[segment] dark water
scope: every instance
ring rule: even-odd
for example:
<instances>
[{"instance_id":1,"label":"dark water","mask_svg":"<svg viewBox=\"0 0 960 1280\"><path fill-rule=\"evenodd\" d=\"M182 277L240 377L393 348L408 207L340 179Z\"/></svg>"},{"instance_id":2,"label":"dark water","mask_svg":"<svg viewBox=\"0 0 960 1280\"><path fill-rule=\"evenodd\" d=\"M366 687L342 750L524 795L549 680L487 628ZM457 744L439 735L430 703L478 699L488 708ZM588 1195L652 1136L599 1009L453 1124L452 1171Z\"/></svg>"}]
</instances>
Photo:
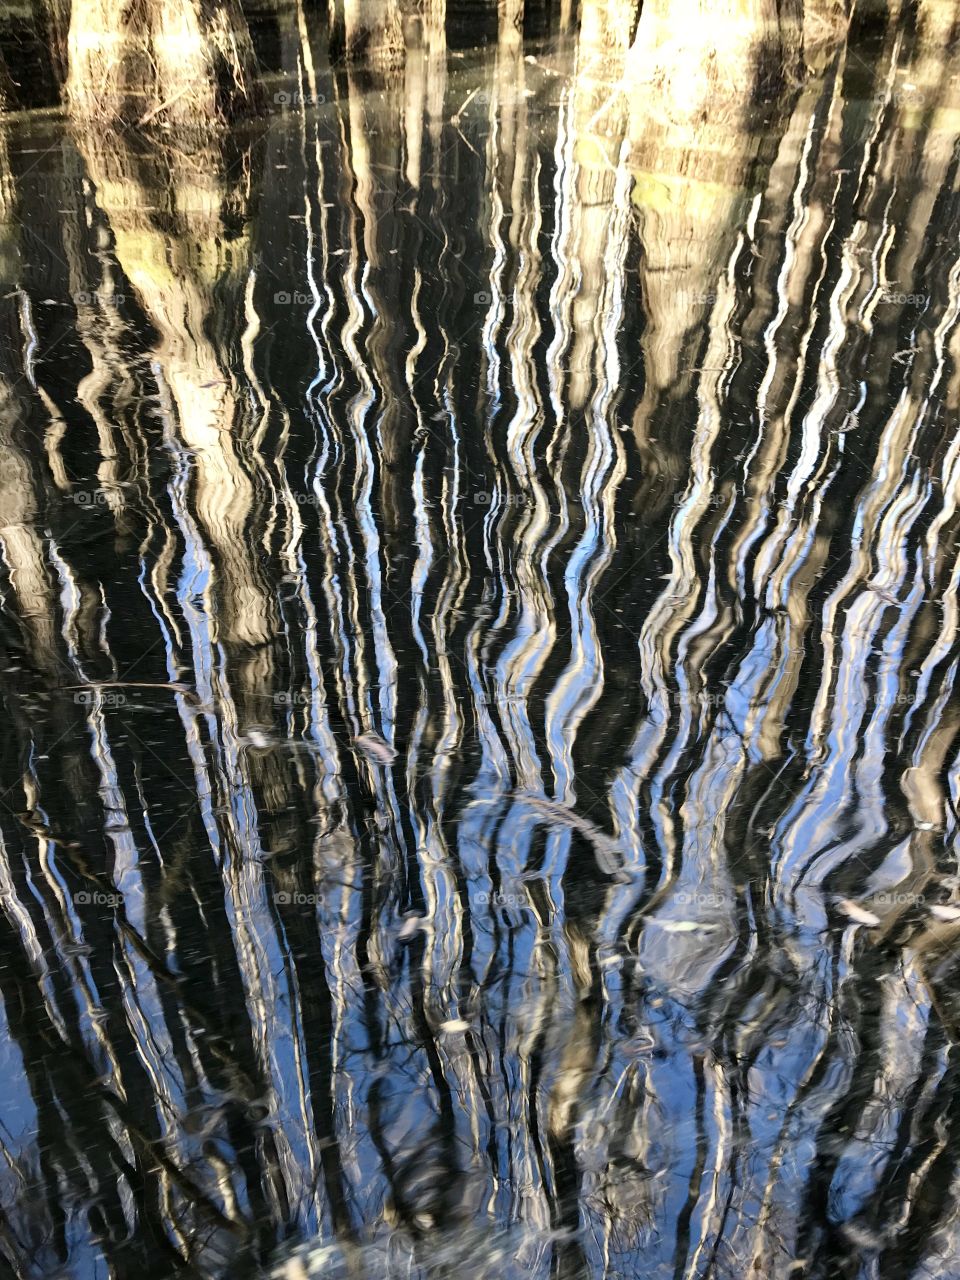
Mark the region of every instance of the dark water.
<instances>
[{"instance_id":1,"label":"dark water","mask_svg":"<svg viewBox=\"0 0 960 1280\"><path fill-rule=\"evenodd\" d=\"M960 224L957 77L908 20L841 53L821 77L763 110L685 123L573 43L455 55L433 40L387 83L302 65L295 102L200 154L96 137L56 118L6 126L0 200L0 627L5 731L0 744L1 1254L18 1277L320 1276L941 1278L960 1275L960 1004L957 999L960 457Z\"/></svg>"}]
</instances>

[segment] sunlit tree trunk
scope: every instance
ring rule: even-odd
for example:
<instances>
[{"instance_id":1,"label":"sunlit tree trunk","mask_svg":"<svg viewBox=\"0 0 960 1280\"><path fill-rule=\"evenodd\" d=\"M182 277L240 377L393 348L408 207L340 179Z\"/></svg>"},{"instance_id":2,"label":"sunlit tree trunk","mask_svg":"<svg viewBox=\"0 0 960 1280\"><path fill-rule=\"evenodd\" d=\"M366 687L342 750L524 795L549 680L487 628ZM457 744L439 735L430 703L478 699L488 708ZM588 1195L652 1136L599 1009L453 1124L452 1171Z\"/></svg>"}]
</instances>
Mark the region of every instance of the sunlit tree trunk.
<instances>
[{"instance_id":1,"label":"sunlit tree trunk","mask_svg":"<svg viewBox=\"0 0 960 1280\"><path fill-rule=\"evenodd\" d=\"M23 296L19 288L24 254L20 239L20 219L14 184L9 165L6 127L0 124L0 294L0 344L3 354L0 364L0 555L22 623L31 660L44 671L56 667L56 588L47 566L43 533L38 526L46 506L41 475L29 447L27 387L17 355L23 342L17 310Z\"/></svg>"},{"instance_id":2,"label":"sunlit tree trunk","mask_svg":"<svg viewBox=\"0 0 960 1280\"><path fill-rule=\"evenodd\" d=\"M68 93L74 113L98 119L202 125L233 114L255 97L256 61L250 36L237 0L169 0L126 7L113 0L73 0L68 42Z\"/></svg>"},{"instance_id":3,"label":"sunlit tree trunk","mask_svg":"<svg viewBox=\"0 0 960 1280\"><path fill-rule=\"evenodd\" d=\"M684 111L691 116L708 110L714 119L724 103L741 101L745 94L770 94L778 89L784 77L798 71L802 44L802 0L788 0L782 5L769 0L647 0L641 12L632 56L634 76L669 98L674 112Z\"/></svg>"},{"instance_id":4,"label":"sunlit tree trunk","mask_svg":"<svg viewBox=\"0 0 960 1280\"><path fill-rule=\"evenodd\" d=\"M424 0L412 28L413 38L409 39L404 70L404 128L406 151L406 177L412 188L419 188L421 175L421 160L425 127L429 134L431 147L439 147L446 80L445 0Z\"/></svg>"},{"instance_id":5,"label":"sunlit tree trunk","mask_svg":"<svg viewBox=\"0 0 960 1280\"><path fill-rule=\"evenodd\" d=\"M598 314L607 276L605 254L612 221L614 194L627 122L629 93L625 86L625 68L636 16L635 0L595 0L583 6L572 89L572 127L574 131L576 168L568 173L572 184L568 195L572 225L577 229L576 253L580 282L571 317L574 339L569 359L571 404L581 409L587 402L591 391L597 345Z\"/></svg>"},{"instance_id":6,"label":"sunlit tree trunk","mask_svg":"<svg viewBox=\"0 0 960 1280\"><path fill-rule=\"evenodd\" d=\"M404 45L400 13L397 0L329 0L330 30L330 44L332 56L342 55L349 62L363 62L375 67L386 67L398 65L402 62Z\"/></svg>"},{"instance_id":7,"label":"sunlit tree trunk","mask_svg":"<svg viewBox=\"0 0 960 1280\"><path fill-rule=\"evenodd\" d=\"M498 16L499 42L501 46L518 44L522 42L522 28L524 0L498 0Z\"/></svg>"},{"instance_id":8,"label":"sunlit tree trunk","mask_svg":"<svg viewBox=\"0 0 960 1280\"><path fill-rule=\"evenodd\" d=\"M108 147L77 135L80 147L114 237L116 259L160 338L155 353L171 428L179 447L190 449L194 468L192 499L200 532L214 568L210 588L216 603L209 608L221 640L255 650L267 644L274 634L274 610L263 584L257 549L250 544L248 528L256 500L255 487L243 456L247 425L222 348L211 337L214 285L237 298L247 242L237 237L227 242L221 218L223 191L222 159L216 148L188 156L180 152L169 168L160 159L148 163L120 136ZM159 225L147 210L159 206L171 210L167 221Z\"/></svg>"},{"instance_id":9,"label":"sunlit tree trunk","mask_svg":"<svg viewBox=\"0 0 960 1280\"><path fill-rule=\"evenodd\" d=\"M0 54L0 114L8 110L13 100L13 86L4 60L2 54Z\"/></svg>"},{"instance_id":10,"label":"sunlit tree trunk","mask_svg":"<svg viewBox=\"0 0 960 1280\"><path fill-rule=\"evenodd\" d=\"M722 267L745 208L746 186L762 145L772 145L770 131L759 126L759 106L778 89L785 72L797 68L801 46L799 16L761 0L715 7L706 22L696 0L680 0L672 7L663 0L652 0L642 13L628 60L626 78L630 112L631 163L636 179L633 197L640 213L644 260L641 276L648 327L644 339L646 388L634 420L641 449L656 407L664 396L681 397L691 385L692 370L683 370L681 358L693 332L704 327L718 298Z\"/></svg>"},{"instance_id":11,"label":"sunlit tree trunk","mask_svg":"<svg viewBox=\"0 0 960 1280\"><path fill-rule=\"evenodd\" d=\"M849 5L847 0L803 0L802 27L804 61L809 67L818 68L827 62L844 36L849 18Z\"/></svg>"}]
</instances>

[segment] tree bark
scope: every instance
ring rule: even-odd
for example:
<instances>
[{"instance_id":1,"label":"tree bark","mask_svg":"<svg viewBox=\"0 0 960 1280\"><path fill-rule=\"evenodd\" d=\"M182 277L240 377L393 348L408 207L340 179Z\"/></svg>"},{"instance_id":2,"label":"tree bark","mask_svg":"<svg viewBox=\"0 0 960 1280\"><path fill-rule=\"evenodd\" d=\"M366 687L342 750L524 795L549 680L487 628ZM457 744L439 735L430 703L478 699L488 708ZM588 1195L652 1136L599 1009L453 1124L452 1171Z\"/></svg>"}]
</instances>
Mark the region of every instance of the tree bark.
<instances>
[{"instance_id":1,"label":"tree bark","mask_svg":"<svg viewBox=\"0 0 960 1280\"><path fill-rule=\"evenodd\" d=\"M231 117L256 100L256 61L250 35L237 0L157 0L140 5L123 4L116 0L74 0L68 39L68 95L73 113L97 120L146 124L154 122L184 126L202 126Z\"/></svg>"},{"instance_id":2,"label":"tree bark","mask_svg":"<svg viewBox=\"0 0 960 1280\"><path fill-rule=\"evenodd\" d=\"M167 398L169 420L182 445L194 452L193 509L216 569L211 579L216 634L226 642L255 651L269 642L276 632L275 609L264 586L257 548L250 544L247 530L258 497L247 460L251 452L250 424L222 343L214 337L217 324L241 309L248 247L247 233L227 239L224 223L226 204L231 191L224 154L216 144L194 154L136 147L127 135L109 139L107 145L78 131L76 137L101 209L112 230L116 260L159 337L153 356L161 372L161 391ZM163 218L149 211L163 208ZM223 309L217 314L215 296Z\"/></svg>"},{"instance_id":3,"label":"tree bark","mask_svg":"<svg viewBox=\"0 0 960 1280\"><path fill-rule=\"evenodd\" d=\"M61 87L65 84L68 72L68 38L71 16L71 0L33 0L37 18L38 29L46 31L46 39L53 71L57 84Z\"/></svg>"},{"instance_id":4,"label":"tree bark","mask_svg":"<svg viewBox=\"0 0 960 1280\"><path fill-rule=\"evenodd\" d=\"M365 63L376 70L402 65L404 50L403 29L397 0L329 0L331 57L342 56L349 63Z\"/></svg>"}]
</instances>

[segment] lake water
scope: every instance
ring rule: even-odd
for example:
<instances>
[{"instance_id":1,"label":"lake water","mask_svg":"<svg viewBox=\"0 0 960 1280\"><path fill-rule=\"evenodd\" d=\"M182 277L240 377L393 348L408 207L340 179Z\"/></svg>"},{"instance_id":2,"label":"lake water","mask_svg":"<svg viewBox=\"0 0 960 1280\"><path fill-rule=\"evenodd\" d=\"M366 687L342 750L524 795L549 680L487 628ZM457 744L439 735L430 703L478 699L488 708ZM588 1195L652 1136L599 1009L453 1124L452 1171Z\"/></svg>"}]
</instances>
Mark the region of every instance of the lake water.
<instances>
[{"instance_id":1,"label":"lake water","mask_svg":"<svg viewBox=\"0 0 960 1280\"><path fill-rule=\"evenodd\" d=\"M331 71L318 56L270 89L265 117L199 152L95 135L51 114L8 123L0 136L0 668L6 729L0 742L0 1255L23 1280L273 1276L859 1280L960 1276L960 1061L958 811L960 504L960 80L910 20L865 32L802 87L761 108L685 120L566 38L457 51L429 38L389 80Z\"/></svg>"}]
</instances>

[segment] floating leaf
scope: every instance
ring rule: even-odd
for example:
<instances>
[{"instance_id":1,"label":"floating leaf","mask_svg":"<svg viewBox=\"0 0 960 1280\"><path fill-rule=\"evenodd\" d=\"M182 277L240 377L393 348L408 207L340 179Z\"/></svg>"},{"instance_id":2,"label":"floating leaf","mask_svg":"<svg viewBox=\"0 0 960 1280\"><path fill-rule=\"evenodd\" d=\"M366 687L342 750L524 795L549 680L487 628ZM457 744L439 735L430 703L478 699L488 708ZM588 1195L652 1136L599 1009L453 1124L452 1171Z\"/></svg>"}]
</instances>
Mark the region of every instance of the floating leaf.
<instances>
[{"instance_id":1,"label":"floating leaf","mask_svg":"<svg viewBox=\"0 0 960 1280\"><path fill-rule=\"evenodd\" d=\"M851 920L869 927L878 927L881 923L880 918L850 900L842 899L838 904L840 908Z\"/></svg>"},{"instance_id":2,"label":"floating leaf","mask_svg":"<svg viewBox=\"0 0 960 1280\"><path fill-rule=\"evenodd\" d=\"M550 800L533 792L522 790L515 793L517 797L525 801L539 813L552 822L577 831L591 842L596 854L598 863L605 873L612 876L618 875L622 869L622 853L618 843L593 823L564 804Z\"/></svg>"},{"instance_id":3,"label":"floating leaf","mask_svg":"<svg viewBox=\"0 0 960 1280\"><path fill-rule=\"evenodd\" d=\"M679 920L659 920L651 918L650 923L654 924L666 931L675 933L692 932L713 932L718 926L697 921Z\"/></svg>"},{"instance_id":4,"label":"floating leaf","mask_svg":"<svg viewBox=\"0 0 960 1280\"><path fill-rule=\"evenodd\" d=\"M397 751L379 735L371 731L360 735L354 739L354 745L369 759L375 763L385 765L392 763L397 757Z\"/></svg>"},{"instance_id":5,"label":"floating leaf","mask_svg":"<svg viewBox=\"0 0 960 1280\"><path fill-rule=\"evenodd\" d=\"M403 941L408 940L416 935L422 927L423 921L423 917L415 914L412 914L405 917L397 936L399 940Z\"/></svg>"}]
</instances>

